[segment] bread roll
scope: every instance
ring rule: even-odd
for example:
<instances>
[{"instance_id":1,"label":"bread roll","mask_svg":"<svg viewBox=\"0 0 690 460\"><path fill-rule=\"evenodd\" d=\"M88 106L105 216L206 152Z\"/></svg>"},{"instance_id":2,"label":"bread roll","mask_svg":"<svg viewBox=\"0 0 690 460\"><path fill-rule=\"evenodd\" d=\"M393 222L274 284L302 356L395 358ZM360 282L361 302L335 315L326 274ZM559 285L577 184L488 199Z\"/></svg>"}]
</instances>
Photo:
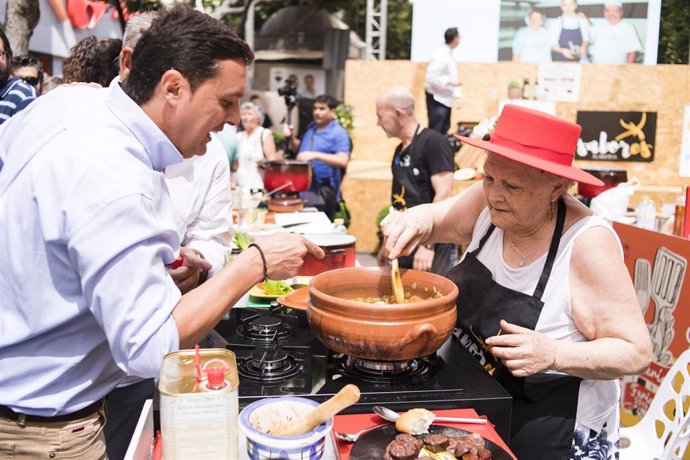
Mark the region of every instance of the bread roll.
<instances>
[{"instance_id":1,"label":"bread roll","mask_svg":"<svg viewBox=\"0 0 690 460\"><path fill-rule=\"evenodd\" d=\"M415 435L428 433L428 429L435 417L435 414L428 410L421 408L414 408L401 415L396 422L396 430L403 433L408 433L412 435Z\"/></svg>"}]
</instances>

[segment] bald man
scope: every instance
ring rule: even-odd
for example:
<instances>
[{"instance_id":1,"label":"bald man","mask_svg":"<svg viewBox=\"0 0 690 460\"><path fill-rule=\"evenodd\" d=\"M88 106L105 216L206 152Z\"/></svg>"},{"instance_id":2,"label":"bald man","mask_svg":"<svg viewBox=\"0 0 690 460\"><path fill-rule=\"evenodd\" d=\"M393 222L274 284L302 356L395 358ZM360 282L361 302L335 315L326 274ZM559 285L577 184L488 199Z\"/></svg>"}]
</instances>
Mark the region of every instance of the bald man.
<instances>
[{"instance_id":1,"label":"bald man","mask_svg":"<svg viewBox=\"0 0 690 460\"><path fill-rule=\"evenodd\" d=\"M454 152L445 136L436 131L421 126L415 116L415 103L412 94L405 87L392 87L378 96L376 103L377 125L381 127L388 137L400 139L401 143L396 148L392 163L393 179L391 193L391 205L401 211L421 204L440 201L451 196L452 191L454 166L453 159ZM455 253L455 244L433 244L418 247L412 255L399 258L400 267L422 270L444 275L453 264ZM377 259L379 265L387 264L387 259L380 250Z\"/></svg>"}]
</instances>

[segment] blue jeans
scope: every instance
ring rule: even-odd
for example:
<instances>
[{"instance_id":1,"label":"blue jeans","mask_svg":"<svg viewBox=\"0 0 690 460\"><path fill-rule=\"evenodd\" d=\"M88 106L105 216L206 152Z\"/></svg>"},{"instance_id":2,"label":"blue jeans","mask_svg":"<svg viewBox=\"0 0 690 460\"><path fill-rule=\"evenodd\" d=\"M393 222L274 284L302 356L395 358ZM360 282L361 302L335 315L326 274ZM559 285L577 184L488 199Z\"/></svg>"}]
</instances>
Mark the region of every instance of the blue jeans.
<instances>
[{"instance_id":1,"label":"blue jeans","mask_svg":"<svg viewBox=\"0 0 690 460\"><path fill-rule=\"evenodd\" d=\"M116 388L106 397L107 421L105 427L106 449L109 460L119 460L123 459L130 443L145 401L152 398L155 388L154 379L147 379L130 385Z\"/></svg>"},{"instance_id":2,"label":"blue jeans","mask_svg":"<svg viewBox=\"0 0 690 460\"><path fill-rule=\"evenodd\" d=\"M450 125L451 108L444 105L435 100L432 94L426 92L426 101L428 113L428 127L433 130L437 131L444 135L448 133Z\"/></svg>"}]
</instances>

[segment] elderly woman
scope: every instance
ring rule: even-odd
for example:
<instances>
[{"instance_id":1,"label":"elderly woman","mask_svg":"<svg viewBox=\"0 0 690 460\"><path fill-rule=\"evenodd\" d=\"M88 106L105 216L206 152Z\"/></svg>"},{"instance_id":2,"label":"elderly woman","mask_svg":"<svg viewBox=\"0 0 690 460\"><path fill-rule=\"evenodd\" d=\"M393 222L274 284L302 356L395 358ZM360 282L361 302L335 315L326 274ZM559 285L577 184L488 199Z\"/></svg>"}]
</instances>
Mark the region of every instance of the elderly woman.
<instances>
[{"instance_id":1,"label":"elderly woman","mask_svg":"<svg viewBox=\"0 0 690 460\"><path fill-rule=\"evenodd\" d=\"M581 127L537 111L506 105L489 141L461 138L463 142L488 150L484 181L469 188L465 193L438 203L417 206L402 213L392 213L382 223L386 251L391 258L410 253L417 245L435 242L452 242L469 246L463 260L446 275L459 286L457 340L514 396L510 445L519 459L612 458L616 457L619 425L619 377L643 372L651 357L651 342L629 275L623 262L621 245L611 225L566 193L571 181L601 185L599 180L571 165Z\"/></svg>"},{"instance_id":2,"label":"elderly woman","mask_svg":"<svg viewBox=\"0 0 690 460\"><path fill-rule=\"evenodd\" d=\"M274 139L270 130L261 126L264 116L262 111L255 103L245 102L240 107L240 113L243 130L237 133L238 151L237 156L233 163L232 169L235 173L235 182L237 186L253 189L264 189L263 180L259 171L258 163L265 160L275 160L280 159L277 153Z\"/></svg>"}]
</instances>

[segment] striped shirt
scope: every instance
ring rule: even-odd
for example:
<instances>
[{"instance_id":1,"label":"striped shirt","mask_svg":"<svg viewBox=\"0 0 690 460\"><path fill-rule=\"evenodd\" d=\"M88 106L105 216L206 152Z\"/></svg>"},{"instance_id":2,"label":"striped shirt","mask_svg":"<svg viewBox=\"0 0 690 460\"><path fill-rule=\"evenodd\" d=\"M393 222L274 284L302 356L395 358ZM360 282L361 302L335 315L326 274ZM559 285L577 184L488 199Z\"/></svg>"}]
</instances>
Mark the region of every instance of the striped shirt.
<instances>
[{"instance_id":1,"label":"striped shirt","mask_svg":"<svg viewBox=\"0 0 690 460\"><path fill-rule=\"evenodd\" d=\"M4 87L0 89L0 124L4 123L8 119L22 110L38 96L34 87L24 82L21 78L13 77L8 80Z\"/></svg>"}]
</instances>

